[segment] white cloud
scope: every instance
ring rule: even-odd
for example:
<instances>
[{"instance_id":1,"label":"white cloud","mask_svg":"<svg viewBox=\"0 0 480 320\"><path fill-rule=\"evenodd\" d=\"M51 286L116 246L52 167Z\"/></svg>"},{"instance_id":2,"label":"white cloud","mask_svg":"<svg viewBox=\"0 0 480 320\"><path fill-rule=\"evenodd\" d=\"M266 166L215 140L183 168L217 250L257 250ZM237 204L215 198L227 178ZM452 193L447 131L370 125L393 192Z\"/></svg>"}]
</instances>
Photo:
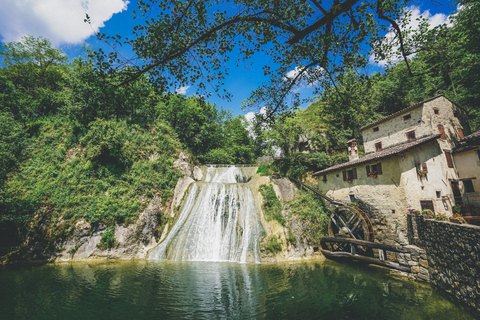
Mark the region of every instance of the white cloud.
<instances>
[{"instance_id":1,"label":"white cloud","mask_svg":"<svg viewBox=\"0 0 480 320\"><path fill-rule=\"evenodd\" d=\"M61 44L78 44L85 40L104 26L104 22L108 20L116 13L126 10L129 1L125 0L3 0L0 12L0 37L3 42L19 41L22 36L30 35L37 36L42 36L50 40L55 47ZM91 25L84 22L86 12L91 17Z\"/></svg>"},{"instance_id":2,"label":"white cloud","mask_svg":"<svg viewBox=\"0 0 480 320\"><path fill-rule=\"evenodd\" d=\"M319 66L317 66L309 69L300 76L296 83L302 87L313 87L317 85L320 78L324 76L322 71L325 70ZM297 66L292 70L286 73L284 80L293 79L300 74L304 67L302 66Z\"/></svg>"},{"instance_id":3,"label":"white cloud","mask_svg":"<svg viewBox=\"0 0 480 320\"><path fill-rule=\"evenodd\" d=\"M429 29L433 29L435 27L439 25L444 24L450 25L449 16L439 13L432 15L429 10L423 11L425 12L420 12L420 8L415 6L411 6L404 10L411 13L410 20L407 28L411 28L412 31L418 30L420 23L419 18L424 18L428 20L429 25ZM399 62L402 58L397 56L390 59L390 61L384 60L380 60L379 62L375 62L375 55L371 54L368 61L372 64L376 64L383 67L390 63L394 64ZM393 41L395 37L395 31L391 28L389 32L385 36L386 41ZM392 48L392 52L396 52L399 49L398 45Z\"/></svg>"},{"instance_id":4,"label":"white cloud","mask_svg":"<svg viewBox=\"0 0 480 320\"><path fill-rule=\"evenodd\" d=\"M191 87L189 86L185 86L178 88L175 90L177 94L186 94L187 90Z\"/></svg>"},{"instance_id":5,"label":"white cloud","mask_svg":"<svg viewBox=\"0 0 480 320\"><path fill-rule=\"evenodd\" d=\"M259 113L251 111L246 114L245 117L246 121L251 124L253 120L256 116L258 114L266 115L267 108L265 107L261 107Z\"/></svg>"}]
</instances>

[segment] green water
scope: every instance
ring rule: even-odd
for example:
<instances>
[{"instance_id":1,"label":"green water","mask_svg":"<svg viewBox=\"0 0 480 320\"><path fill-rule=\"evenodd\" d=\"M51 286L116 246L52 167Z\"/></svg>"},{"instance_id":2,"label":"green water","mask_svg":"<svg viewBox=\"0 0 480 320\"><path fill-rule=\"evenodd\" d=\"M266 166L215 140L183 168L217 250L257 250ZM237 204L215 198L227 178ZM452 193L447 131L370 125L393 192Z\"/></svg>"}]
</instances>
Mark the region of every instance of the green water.
<instances>
[{"instance_id":1,"label":"green water","mask_svg":"<svg viewBox=\"0 0 480 320\"><path fill-rule=\"evenodd\" d=\"M226 263L149 261L143 262L53 265L0 270L0 319L219 319L408 319L474 319L460 308L427 285L393 278L380 269L375 270L343 265L329 261L267 265Z\"/></svg>"}]
</instances>

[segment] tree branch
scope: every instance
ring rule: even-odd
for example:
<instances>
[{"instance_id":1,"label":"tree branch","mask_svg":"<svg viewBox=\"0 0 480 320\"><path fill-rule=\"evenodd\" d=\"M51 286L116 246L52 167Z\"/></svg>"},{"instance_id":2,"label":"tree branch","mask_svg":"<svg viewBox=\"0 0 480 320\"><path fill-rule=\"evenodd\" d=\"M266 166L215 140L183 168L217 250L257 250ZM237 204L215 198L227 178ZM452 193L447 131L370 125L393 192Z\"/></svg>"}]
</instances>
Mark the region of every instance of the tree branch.
<instances>
[{"instance_id":1,"label":"tree branch","mask_svg":"<svg viewBox=\"0 0 480 320\"><path fill-rule=\"evenodd\" d=\"M400 49L402 54L402 56L405 62L409 73L411 77L415 76L412 71L409 64L406 52L404 46L403 37L401 33L401 30L397 23L392 19L384 15L383 11L380 7L378 1L377 3L377 13L380 19L384 20L390 23L395 30L399 38L400 45Z\"/></svg>"},{"instance_id":2,"label":"tree branch","mask_svg":"<svg viewBox=\"0 0 480 320\"><path fill-rule=\"evenodd\" d=\"M294 36L288 40L288 44L292 45L299 42L308 35L314 31L329 23L332 24L335 19L341 14L349 11L359 0L346 0L345 2L334 5L333 4L327 14L324 15L321 19L309 26L304 29L299 31L297 35Z\"/></svg>"}]
</instances>

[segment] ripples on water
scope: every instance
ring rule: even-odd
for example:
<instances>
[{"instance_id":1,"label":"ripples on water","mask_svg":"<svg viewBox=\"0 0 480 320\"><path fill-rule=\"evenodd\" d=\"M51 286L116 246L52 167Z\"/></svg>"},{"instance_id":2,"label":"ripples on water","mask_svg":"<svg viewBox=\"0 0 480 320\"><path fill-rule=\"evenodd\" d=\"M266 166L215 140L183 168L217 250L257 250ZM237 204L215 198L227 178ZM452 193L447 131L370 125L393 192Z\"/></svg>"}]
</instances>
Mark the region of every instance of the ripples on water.
<instances>
[{"instance_id":1,"label":"ripples on water","mask_svg":"<svg viewBox=\"0 0 480 320\"><path fill-rule=\"evenodd\" d=\"M361 269L328 261L312 263L273 264L267 265L205 262L152 262L143 262L58 265L12 269L0 269L0 319L9 319L211 319L219 318L226 319L343 319L474 319L454 304L433 290L429 285L393 279L381 270Z\"/></svg>"}]
</instances>

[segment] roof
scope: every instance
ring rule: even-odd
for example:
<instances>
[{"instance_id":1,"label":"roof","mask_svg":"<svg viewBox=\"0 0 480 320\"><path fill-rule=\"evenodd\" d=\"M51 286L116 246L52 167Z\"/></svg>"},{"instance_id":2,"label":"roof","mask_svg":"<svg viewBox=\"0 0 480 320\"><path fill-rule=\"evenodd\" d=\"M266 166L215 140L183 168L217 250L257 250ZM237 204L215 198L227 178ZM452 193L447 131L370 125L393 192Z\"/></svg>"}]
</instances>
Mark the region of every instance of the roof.
<instances>
[{"instance_id":1,"label":"roof","mask_svg":"<svg viewBox=\"0 0 480 320\"><path fill-rule=\"evenodd\" d=\"M443 95L438 95L418 103L394 113L377 121L365 126L359 129L362 131L378 125L379 124L396 117L404 113L406 113L413 110L423 106L423 104L432 100L436 99L440 97L446 97Z\"/></svg>"},{"instance_id":2,"label":"roof","mask_svg":"<svg viewBox=\"0 0 480 320\"><path fill-rule=\"evenodd\" d=\"M469 140L476 139L480 138L480 130L475 132L474 132L471 134L466 136L461 139L460 138L460 142L463 142Z\"/></svg>"},{"instance_id":3,"label":"roof","mask_svg":"<svg viewBox=\"0 0 480 320\"><path fill-rule=\"evenodd\" d=\"M452 153L459 153L468 151L476 149L474 148L476 147L469 145L462 145L457 147L452 150Z\"/></svg>"},{"instance_id":4,"label":"roof","mask_svg":"<svg viewBox=\"0 0 480 320\"><path fill-rule=\"evenodd\" d=\"M434 134L418 139L414 141L410 142L387 148L381 151L365 155L365 156L355 160L339 164L314 173L313 176L319 175L349 167L352 167L364 163L387 157L410 150L421 145L436 139L442 135L440 134Z\"/></svg>"},{"instance_id":5,"label":"roof","mask_svg":"<svg viewBox=\"0 0 480 320\"><path fill-rule=\"evenodd\" d=\"M459 140L461 144L452 150L452 153L459 153L477 149L478 143L479 142L475 140L480 140L480 130L475 132L471 134L466 136Z\"/></svg>"}]
</instances>

